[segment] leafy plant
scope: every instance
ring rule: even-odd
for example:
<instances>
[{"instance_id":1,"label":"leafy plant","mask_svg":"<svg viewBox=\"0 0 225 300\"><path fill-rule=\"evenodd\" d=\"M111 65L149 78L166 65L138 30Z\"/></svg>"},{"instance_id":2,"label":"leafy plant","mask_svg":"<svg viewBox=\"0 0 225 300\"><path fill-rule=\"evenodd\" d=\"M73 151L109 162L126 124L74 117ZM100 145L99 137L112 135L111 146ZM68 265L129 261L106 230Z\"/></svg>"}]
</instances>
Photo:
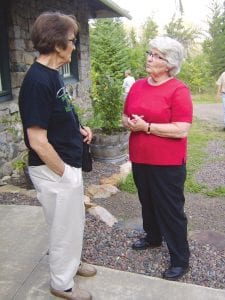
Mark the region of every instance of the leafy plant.
<instances>
[{"instance_id":1,"label":"leafy plant","mask_svg":"<svg viewBox=\"0 0 225 300\"><path fill-rule=\"evenodd\" d=\"M181 71L178 76L178 77L188 85L192 93L198 93L208 92L209 88L211 88L211 86L209 86L209 81L214 82L214 79L211 77L210 72L210 68L207 55L199 54L197 55L192 57L192 56L187 58L187 60L183 63Z\"/></svg>"},{"instance_id":2,"label":"leafy plant","mask_svg":"<svg viewBox=\"0 0 225 300\"><path fill-rule=\"evenodd\" d=\"M95 21L92 25L90 32L91 66L92 68L92 89L91 93L94 113L94 119L93 124L97 124L97 128L101 128L103 133L110 134L120 130L121 122L121 116L123 103L122 100L122 83L125 69L130 68L127 45L126 35L121 20L117 19L101 19Z\"/></svg>"},{"instance_id":3,"label":"leafy plant","mask_svg":"<svg viewBox=\"0 0 225 300\"><path fill-rule=\"evenodd\" d=\"M93 91L93 100L94 116L99 120L98 124L101 128L104 133L110 134L118 130L120 126L121 122L121 118L122 106L123 105L121 97L121 84L115 79L108 75L104 76L105 75L99 75L95 82L95 87Z\"/></svg>"},{"instance_id":4,"label":"leafy plant","mask_svg":"<svg viewBox=\"0 0 225 300\"><path fill-rule=\"evenodd\" d=\"M14 169L18 171L23 171L26 166L27 166L28 154L26 150L22 155L12 162L12 165L13 169Z\"/></svg>"},{"instance_id":5,"label":"leafy plant","mask_svg":"<svg viewBox=\"0 0 225 300\"><path fill-rule=\"evenodd\" d=\"M25 161L21 159L18 159L12 163L13 169L18 170L16 171L21 171L25 168L26 164L26 163Z\"/></svg>"}]
</instances>

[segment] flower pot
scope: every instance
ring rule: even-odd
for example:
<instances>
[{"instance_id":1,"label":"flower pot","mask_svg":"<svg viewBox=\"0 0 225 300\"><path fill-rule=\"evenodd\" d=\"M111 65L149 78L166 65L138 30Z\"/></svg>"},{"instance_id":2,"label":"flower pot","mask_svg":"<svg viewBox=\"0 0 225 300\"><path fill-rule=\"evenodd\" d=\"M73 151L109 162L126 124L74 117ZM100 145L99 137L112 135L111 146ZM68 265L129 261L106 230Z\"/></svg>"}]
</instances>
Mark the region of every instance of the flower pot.
<instances>
[{"instance_id":1,"label":"flower pot","mask_svg":"<svg viewBox=\"0 0 225 300\"><path fill-rule=\"evenodd\" d=\"M91 144L91 149L92 157L97 161L112 163L116 163L124 160L127 158L128 150L128 146L129 132L125 130L122 130L117 132L110 135L108 135L100 131L98 131L94 132L94 135L93 140Z\"/></svg>"}]
</instances>

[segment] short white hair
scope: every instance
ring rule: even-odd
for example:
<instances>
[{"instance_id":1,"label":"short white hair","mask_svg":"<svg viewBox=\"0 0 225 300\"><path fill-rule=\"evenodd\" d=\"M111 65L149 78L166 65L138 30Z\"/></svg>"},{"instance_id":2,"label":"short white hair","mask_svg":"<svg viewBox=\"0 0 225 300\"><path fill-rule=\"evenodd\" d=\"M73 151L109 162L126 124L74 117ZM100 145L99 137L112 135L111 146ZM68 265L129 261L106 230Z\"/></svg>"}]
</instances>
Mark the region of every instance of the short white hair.
<instances>
[{"instance_id":1,"label":"short white hair","mask_svg":"<svg viewBox=\"0 0 225 300\"><path fill-rule=\"evenodd\" d=\"M152 49L154 48L160 51L164 56L168 63L167 62L169 69L169 74L170 76L174 76L180 72L181 66L184 59L184 49L181 43L176 40L166 36L162 36L161 38L160 36L151 40L149 43L150 48Z\"/></svg>"}]
</instances>

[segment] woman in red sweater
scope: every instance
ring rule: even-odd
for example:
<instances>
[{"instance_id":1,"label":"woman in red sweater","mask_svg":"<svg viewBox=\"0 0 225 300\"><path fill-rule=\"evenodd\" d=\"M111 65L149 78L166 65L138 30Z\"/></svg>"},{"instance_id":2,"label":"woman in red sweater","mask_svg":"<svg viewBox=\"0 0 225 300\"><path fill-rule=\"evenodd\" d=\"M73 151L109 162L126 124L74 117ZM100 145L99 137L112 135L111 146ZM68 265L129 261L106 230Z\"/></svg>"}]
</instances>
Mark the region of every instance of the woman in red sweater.
<instances>
[{"instance_id":1,"label":"woman in red sweater","mask_svg":"<svg viewBox=\"0 0 225 300\"><path fill-rule=\"evenodd\" d=\"M168 37L157 37L150 42L150 50L147 54L146 69L148 77L135 82L132 87L127 97L124 108L123 125L131 131L129 143L129 154L132 165L133 177L138 190L139 199L142 207L143 226L146 236L136 241L131 247L135 250L142 250L147 248L160 247L164 238L170 254L170 266L162 274L163 278L170 280L176 280L183 276L188 270L190 253L187 238L187 219L184 212L184 186L186 175L187 145L187 135L192 122L192 103L188 86L174 77L180 70L184 55L182 45L177 41Z\"/></svg>"}]
</instances>

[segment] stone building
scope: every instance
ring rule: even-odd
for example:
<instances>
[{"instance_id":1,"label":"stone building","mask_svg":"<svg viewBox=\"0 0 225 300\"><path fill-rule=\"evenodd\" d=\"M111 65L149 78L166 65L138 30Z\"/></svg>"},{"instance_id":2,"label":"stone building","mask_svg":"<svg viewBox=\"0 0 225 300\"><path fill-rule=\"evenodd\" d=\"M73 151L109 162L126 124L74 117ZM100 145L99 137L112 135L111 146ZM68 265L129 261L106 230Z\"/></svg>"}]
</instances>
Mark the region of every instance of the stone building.
<instances>
[{"instance_id":1,"label":"stone building","mask_svg":"<svg viewBox=\"0 0 225 300\"><path fill-rule=\"evenodd\" d=\"M0 185L8 182L17 181L19 175L19 171L22 167L25 148L23 141L23 134L19 118L18 107L18 97L21 84L25 74L37 55L33 48L30 38L30 33L32 25L36 17L43 11L60 11L69 14L75 15L80 25L80 30L76 50L73 54L71 64L66 65L60 70L64 78L64 80L77 104L81 105L85 112L91 107L91 103L89 95L91 85L90 76L89 34L89 19L105 17L125 17L130 18L128 12L122 9L112 1L108 0L5 0L1 0L0 5Z\"/></svg>"}]
</instances>

